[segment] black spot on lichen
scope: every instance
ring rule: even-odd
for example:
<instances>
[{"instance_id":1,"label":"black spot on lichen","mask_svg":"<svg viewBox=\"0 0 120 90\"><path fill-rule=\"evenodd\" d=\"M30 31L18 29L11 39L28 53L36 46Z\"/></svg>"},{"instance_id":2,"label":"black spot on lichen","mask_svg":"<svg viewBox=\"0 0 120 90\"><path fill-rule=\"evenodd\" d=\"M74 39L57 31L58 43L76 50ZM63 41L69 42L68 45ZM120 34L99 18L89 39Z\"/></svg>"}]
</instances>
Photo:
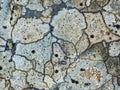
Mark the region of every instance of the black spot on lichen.
<instances>
[{"instance_id":1,"label":"black spot on lichen","mask_svg":"<svg viewBox=\"0 0 120 90\"><path fill-rule=\"evenodd\" d=\"M92 84L90 83L84 83L84 86L88 86Z\"/></svg>"},{"instance_id":2,"label":"black spot on lichen","mask_svg":"<svg viewBox=\"0 0 120 90\"><path fill-rule=\"evenodd\" d=\"M55 57L58 57L58 54L55 54Z\"/></svg>"},{"instance_id":3,"label":"black spot on lichen","mask_svg":"<svg viewBox=\"0 0 120 90\"><path fill-rule=\"evenodd\" d=\"M35 54L35 50L30 51L33 53L31 54Z\"/></svg>"},{"instance_id":4,"label":"black spot on lichen","mask_svg":"<svg viewBox=\"0 0 120 90\"><path fill-rule=\"evenodd\" d=\"M120 25L116 24L117 25L113 25L113 27L117 27L115 28L120 29Z\"/></svg>"},{"instance_id":5,"label":"black spot on lichen","mask_svg":"<svg viewBox=\"0 0 120 90\"><path fill-rule=\"evenodd\" d=\"M83 6L83 3L80 3L80 6Z\"/></svg>"},{"instance_id":6,"label":"black spot on lichen","mask_svg":"<svg viewBox=\"0 0 120 90\"><path fill-rule=\"evenodd\" d=\"M80 71L85 71L85 69L83 68L81 68Z\"/></svg>"},{"instance_id":7,"label":"black spot on lichen","mask_svg":"<svg viewBox=\"0 0 120 90\"><path fill-rule=\"evenodd\" d=\"M8 26L3 26L4 29L8 28L6 27Z\"/></svg>"},{"instance_id":8,"label":"black spot on lichen","mask_svg":"<svg viewBox=\"0 0 120 90\"><path fill-rule=\"evenodd\" d=\"M10 20L13 20L13 17L11 17Z\"/></svg>"},{"instance_id":9,"label":"black spot on lichen","mask_svg":"<svg viewBox=\"0 0 120 90\"><path fill-rule=\"evenodd\" d=\"M71 82L77 84L79 84L79 82L73 79L71 79Z\"/></svg>"},{"instance_id":10,"label":"black spot on lichen","mask_svg":"<svg viewBox=\"0 0 120 90\"><path fill-rule=\"evenodd\" d=\"M0 70L2 70L2 66L0 66Z\"/></svg>"},{"instance_id":11,"label":"black spot on lichen","mask_svg":"<svg viewBox=\"0 0 120 90\"><path fill-rule=\"evenodd\" d=\"M94 38L94 35L90 35L91 38Z\"/></svg>"},{"instance_id":12,"label":"black spot on lichen","mask_svg":"<svg viewBox=\"0 0 120 90\"><path fill-rule=\"evenodd\" d=\"M56 70L55 69L55 73L58 73L60 71Z\"/></svg>"}]
</instances>

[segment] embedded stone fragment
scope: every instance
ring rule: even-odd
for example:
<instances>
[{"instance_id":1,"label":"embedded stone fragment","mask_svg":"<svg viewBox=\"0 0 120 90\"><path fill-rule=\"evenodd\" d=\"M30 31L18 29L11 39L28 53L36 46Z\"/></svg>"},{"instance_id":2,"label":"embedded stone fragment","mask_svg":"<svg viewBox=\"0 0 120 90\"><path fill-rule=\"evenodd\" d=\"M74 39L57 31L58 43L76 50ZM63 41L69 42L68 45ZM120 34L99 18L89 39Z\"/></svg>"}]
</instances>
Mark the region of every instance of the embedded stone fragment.
<instances>
[{"instance_id":1,"label":"embedded stone fragment","mask_svg":"<svg viewBox=\"0 0 120 90\"><path fill-rule=\"evenodd\" d=\"M43 38L43 39L38 41L34 43L24 44L18 44L16 48L16 54L25 56L27 59L31 60L35 60L36 67L35 68L37 71L42 72L44 71L44 65L48 60L49 62L52 52L52 47L51 49L52 45L53 39L51 36L51 34L48 34L48 35Z\"/></svg>"},{"instance_id":2,"label":"embedded stone fragment","mask_svg":"<svg viewBox=\"0 0 120 90\"><path fill-rule=\"evenodd\" d=\"M12 59L15 63L15 68L18 70L28 71L29 70L32 68L32 62L31 62L27 60L23 57L16 55L14 55Z\"/></svg>"},{"instance_id":3,"label":"embedded stone fragment","mask_svg":"<svg viewBox=\"0 0 120 90\"><path fill-rule=\"evenodd\" d=\"M51 16L53 9L50 7L43 12L42 13L42 17L41 18L43 22L45 22L49 23L51 21L51 17L53 16Z\"/></svg>"},{"instance_id":4,"label":"embedded stone fragment","mask_svg":"<svg viewBox=\"0 0 120 90\"><path fill-rule=\"evenodd\" d=\"M101 42L99 43L93 45L84 52L82 54L81 53L79 57L85 59L89 59L94 61L95 60L99 60L97 61L101 60L102 60L102 61L107 59L109 54L108 51L107 45L108 47L107 43L105 47L104 44Z\"/></svg>"},{"instance_id":5,"label":"embedded stone fragment","mask_svg":"<svg viewBox=\"0 0 120 90\"><path fill-rule=\"evenodd\" d=\"M11 26L14 26L16 23L18 19L21 15L22 11L22 6L17 4L13 1L10 3L11 14L10 21Z\"/></svg>"},{"instance_id":6,"label":"embedded stone fragment","mask_svg":"<svg viewBox=\"0 0 120 90\"><path fill-rule=\"evenodd\" d=\"M112 79L110 80L103 85L103 86L96 90L115 90L114 87Z\"/></svg>"},{"instance_id":7,"label":"embedded stone fragment","mask_svg":"<svg viewBox=\"0 0 120 90\"><path fill-rule=\"evenodd\" d=\"M42 5L42 0L29 0L28 4L27 4L26 8L29 8L31 10L35 10L40 11L44 10L43 6Z\"/></svg>"},{"instance_id":8,"label":"embedded stone fragment","mask_svg":"<svg viewBox=\"0 0 120 90\"><path fill-rule=\"evenodd\" d=\"M12 29L10 23L10 15L11 17L10 13L10 9L9 4L11 0L2 0L0 4L1 9L0 10L0 37L4 38L6 40L11 38L11 31Z\"/></svg>"},{"instance_id":9,"label":"embedded stone fragment","mask_svg":"<svg viewBox=\"0 0 120 90\"><path fill-rule=\"evenodd\" d=\"M82 35L83 31L82 33L82 28L83 30L86 26L85 19L83 15L84 14L79 13L79 11L75 9L69 9L69 10L64 8L64 9L58 12L58 15L55 15L52 20L51 25L55 26L54 27L54 29L53 34L59 38L62 39L66 40L70 42L73 42L75 44L79 39Z\"/></svg>"},{"instance_id":10,"label":"embedded stone fragment","mask_svg":"<svg viewBox=\"0 0 120 90\"><path fill-rule=\"evenodd\" d=\"M15 42L19 41L23 43L27 43L34 42L40 39L42 39L46 32L47 33L49 30L49 25L47 24L43 24L41 20L42 19L31 18L27 19L23 18L20 18L15 26L15 27L12 34L13 36L13 41Z\"/></svg>"},{"instance_id":11,"label":"embedded stone fragment","mask_svg":"<svg viewBox=\"0 0 120 90\"><path fill-rule=\"evenodd\" d=\"M119 77L120 77L120 58L118 57L109 57L106 61L105 63L107 68L108 72L109 73L114 76Z\"/></svg>"},{"instance_id":12,"label":"embedded stone fragment","mask_svg":"<svg viewBox=\"0 0 120 90\"><path fill-rule=\"evenodd\" d=\"M64 90L80 90L78 89L82 88L82 90L96 90L106 83L107 81L111 79L111 75L109 74L107 74L107 70L104 63L100 61L90 61L88 58L87 60L83 59L80 59L78 60L72 64L70 66L67 72L67 74L65 78L65 80L67 83L66 88L68 88Z\"/></svg>"},{"instance_id":13,"label":"embedded stone fragment","mask_svg":"<svg viewBox=\"0 0 120 90\"><path fill-rule=\"evenodd\" d=\"M10 90L8 89L10 85L10 82L7 80L3 79L0 78L0 90Z\"/></svg>"},{"instance_id":14,"label":"embedded stone fragment","mask_svg":"<svg viewBox=\"0 0 120 90\"><path fill-rule=\"evenodd\" d=\"M31 69L28 73L27 79L27 83L28 81L29 85L33 85L33 87L35 87L39 89L43 89L47 88L47 86L43 81L44 74L43 76L42 74Z\"/></svg>"},{"instance_id":15,"label":"embedded stone fragment","mask_svg":"<svg viewBox=\"0 0 120 90\"><path fill-rule=\"evenodd\" d=\"M13 75L10 80L11 84L12 87L16 90L24 90L22 89L28 87L28 85L26 81L26 76L28 75L24 72L16 70L16 71L13 72Z\"/></svg>"},{"instance_id":16,"label":"embedded stone fragment","mask_svg":"<svg viewBox=\"0 0 120 90\"><path fill-rule=\"evenodd\" d=\"M86 0L68 0L66 3L67 6L70 7L75 7L79 9L85 8L86 6L85 2L86 4Z\"/></svg>"},{"instance_id":17,"label":"embedded stone fragment","mask_svg":"<svg viewBox=\"0 0 120 90\"><path fill-rule=\"evenodd\" d=\"M109 48L109 55L112 56L118 56L120 53L120 41L114 41L110 43Z\"/></svg>"},{"instance_id":18,"label":"embedded stone fragment","mask_svg":"<svg viewBox=\"0 0 120 90\"><path fill-rule=\"evenodd\" d=\"M104 40L107 42L108 42L120 39L120 37L117 36L111 33L107 27L106 29L106 25L105 25L101 14L99 13L85 13L84 16L85 14L87 25L88 23L87 29L85 31L88 35L91 45L95 43L100 42Z\"/></svg>"},{"instance_id":19,"label":"embedded stone fragment","mask_svg":"<svg viewBox=\"0 0 120 90\"><path fill-rule=\"evenodd\" d=\"M0 77L6 79L6 80L10 79L10 78L12 74L13 69L14 71L14 63L13 62L9 62L11 58L11 52L10 51L6 51L4 52L0 52Z\"/></svg>"},{"instance_id":20,"label":"embedded stone fragment","mask_svg":"<svg viewBox=\"0 0 120 90\"><path fill-rule=\"evenodd\" d=\"M64 78L66 74L67 69L69 65L69 59L66 59L64 58L65 56L64 52L63 52L58 43L54 43L53 46L53 51L52 58L52 62L54 66L54 75L53 73L52 77L56 83L59 83L64 82Z\"/></svg>"},{"instance_id":21,"label":"embedded stone fragment","mask_svg":"<svg viewBox=\"0 0 120 90\"><path fill-rule=\"evenodd\" d=\"M60 43L61 48L67 57L74 58L75 58L76 54L76 50L74 45L70 42L65 41L61 40L58 40L59 45Z\"/></svg>"},{"instance_id":22,"label":"embedded stone fragment","mask_svg":"<svg viewBox=\"0 0 120 90\"><path fill-rule=\"evenodd\" d=\"M120 21L114 14L107 12L102 12L104 21L105 21L105 23L109 29L110 31L111 32L115 34L120 36Z\"/></svg>"},{"instance_id":23,"label":"embedded stone fragment","mask_svg":"<svg viewBox=\"0 0 120 90\"><path fill-rule=\"evenodd\" d=\"M50 75L48 76L52 76L53 75L54 67L51 61L47 61L49 62L46 62L44 67L45 69L45 74Z\"/></svg>"},{"instance_id":24,"label":"embedded stone fragment","mask_svg":"<svg viewBox=\"0 0 120 90\"><path fill-rule=\"evenodd\" d=\"M81 36L83 37L80 37L75 46L76 46L77 53L80 54L83 52L89 47L90 43L87 35L85 33Z\"/></svg>"},{"instance_id":25,"label":"embedded stone fragment","mask_svg":"<svg viewBox=\"0 0 120 90\"><path fill-rule=\"evenodd\" d=\"M48 7L53 5L56 4L57 4L57 5L61 3L61 0L43 0L43 5L45 8L49 8Z\"/></svg>"}]
</instances>

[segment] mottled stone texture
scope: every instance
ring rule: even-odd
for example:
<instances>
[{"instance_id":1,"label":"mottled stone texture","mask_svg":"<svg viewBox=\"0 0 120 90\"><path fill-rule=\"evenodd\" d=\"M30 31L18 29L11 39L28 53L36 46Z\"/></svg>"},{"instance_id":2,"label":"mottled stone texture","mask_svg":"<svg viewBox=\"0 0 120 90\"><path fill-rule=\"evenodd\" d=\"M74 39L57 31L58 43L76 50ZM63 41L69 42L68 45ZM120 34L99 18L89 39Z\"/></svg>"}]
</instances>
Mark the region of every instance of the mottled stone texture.
<instances>
[{"instance_id":1,"label":"mottled stone texture","mask_svg":"<svg viewBox=\"0 0 120 90\"><path fill-rule=\"evenodd\" d=\"M120 0L0 0L0 90L120 90Z\"/></svg>"}]
</instances>

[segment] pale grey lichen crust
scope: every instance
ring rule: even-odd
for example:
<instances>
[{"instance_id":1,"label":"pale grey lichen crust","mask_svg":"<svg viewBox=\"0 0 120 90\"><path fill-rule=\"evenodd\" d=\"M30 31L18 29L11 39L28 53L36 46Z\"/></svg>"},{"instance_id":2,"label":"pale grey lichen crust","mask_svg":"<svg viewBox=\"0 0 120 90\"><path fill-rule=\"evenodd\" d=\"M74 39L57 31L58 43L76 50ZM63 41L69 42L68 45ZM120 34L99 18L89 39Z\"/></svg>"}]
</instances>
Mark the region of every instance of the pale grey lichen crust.
<instances>
[{"instance_id":1,"label":"pale grey lichen crust","mask_svg":"<svg viewBox=\"0 0 120 90\"><path fill-rule=\"evenodd\" d=\"M0 90L120 90L120 0L0 0Z\"/></svg>"}]
</instances>

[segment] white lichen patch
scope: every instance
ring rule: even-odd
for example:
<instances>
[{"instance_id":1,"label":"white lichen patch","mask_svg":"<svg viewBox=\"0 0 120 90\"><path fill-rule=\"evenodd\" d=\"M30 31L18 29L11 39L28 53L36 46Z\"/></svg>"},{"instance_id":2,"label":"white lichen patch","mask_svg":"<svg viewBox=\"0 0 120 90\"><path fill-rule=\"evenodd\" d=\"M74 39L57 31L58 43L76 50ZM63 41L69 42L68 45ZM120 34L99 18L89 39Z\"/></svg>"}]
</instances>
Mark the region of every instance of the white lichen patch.
<instances>
[{"instance_id":1,"label":"white lichen patch","mask_svg":"<svg viewBox=\"0 0 120 90\"><path fill-rule=\"evenodd\" d=\"M96 90L114 90L114 86L112 82L112 79L110 80L101 87L98 89Z\"/></svg>"},{"instance_id":2,"label":"white lichen patch","mask_svg":"<svg viewBox=\"0 0 120 90\"><path fill-rule=\"evenodd\" d=\"M0 0L0 90L120 90L120 0Z\"/></svg>"},{"instance_id":3,"label":"white lichen patch","mask_svg":"<svg viewBox=\"0 0 120 90\"><path fill-rule=\"evenodd\" d=\"M101 14L99 13L94 14L92 13L85 13L85 17L88 18L86 20L88 25L86 30L85 31L88 35L91 45L95 43L100 42L103 40L107 41L105 42L110 42L111 41L120 39L120 37L117 36L111 33L107 27L105 25Z\"/></svg>"},{"instance_id":4,"label":"white lichen patch","mask_svg":"<svg viewBox=\"0 0 120 90\"><path fill-rule=\"evenodd\" d=\"M10 62L11 56L11 52L9 51L5 51L7 52L0 52L0 77L6 79L10 79L10 78L12 74L13 69L14 71L14 63L12 62Z\"/></svg>"},{"instance_id":5,"label":"white lichen patch","mask_svg":"<svg viewBox=\"0 0 120 90\"><path fill-rule=\"evenodd\" d=\"M6 45L6 41L4 39L0 38L0 46L5 46Z\"/></svg>"},{"instance_id":6,"label":"white lichen patch","mask_svg":"<svg viewBox=\"0 0 120 90\"><path fill-rule=\"evenodd\" d=\"M64 82L64 78L66 74L67 68L69 64L69 60L67 59L65 59L65 55L61 49L59 45L60 44L54 43L53 45L53 49L52 62L54 66L54 73L52 77L56 83L59 83Z\"/></svg>"},{"instance_id":7,"label":"white lichen patch","mask_svg":"<svg viewBox=\"0 0 120 90\"><path fill-rule=\"evenodd\" d=\"M31 18L27 19L23 18L20 18L15 26L15 27L12 34L13 38L13 40L14 42L19 41L23 43L28 43L36 41L43 38L44 34L48 32L49 30L49 25L47 24L43 24L41 20L42 19Z\"/></svg>"},{"instance_id":8,"label":"white lichen patch","mask_svg":"<svg viewBox=\"0 0 120 90\"><path fill-rule=\"evenodd\" d=\"M1 1L0 8L1 6L0 13L0 37L4 38L6 40L11 38L11 30L12 30L9 20L10 22L10 7L9 6L10 0L4 0L4 2Z\"/></svg>"},{"instance_id":9,"label":"white lichen patch","mask_svg":"<svg viewBox=\"0 0 120 90\"><path fill-rule=\"evenodd\" d=\"M5 50L6 42L6 41L1 38L0 39L0 51L4 51Z\"/></svg>"},{"instance_id":10,"label":"white lichen patch","mask_svg":"<svg viewBox=\"0 0 120 90\"><path fill-rule=\"evenodd\" d=\"M109 46L109 55L112 56L118 56L120 53L120 41L113 41L115 42L111 42Z\"/></svg>"},{"instance_id":11,"label":"white lichen patch","mask_svg":"<svg viewBox=\"0 0 120 90\"><path fill-rule=\"evenodd\" d=\"M0 90L10 90L8 89L10 85L10 82L9 81L4 79L0 79Z\"/></svg>"},{"instance_id":12,"label":"white lichen patch","mask_svg":"<svg viewBox=\"0 0 120 90\"><path fill-rule=\"evenodd\" d=\"M120 18L119 14L120 10L119 12L120 8L120 0L109 0L109 2L104 8L106 11L111 12L119 16Z\"/></svg>"},{"instance_id":13,"label":"white lichen patch","mask_svg":"<svg viewBox=\"0 0 120 90\"><path fill-rule=\"evenodd\" d=\"M54 87L52 86L56 84L50 76L46 75L45 74L44 81L44 82L48 84L47 85L49 88Z\"/></svg>"},{"instance_id":14,"label":"white lichen patch","mask_svg":"<svg viewBox=\"0 0 120 90\"><path fill-rule=\"evenodd\" d=\"M85 20L83 14L82 14L78 11L75 9L70 9L68 10L64 8L63 10L58 12L58 15L56 15L53 17L51 25L55 26L54 27L54 29L53 34L59 38L72 42L75 44L79 39L82 35L82 28L83 30L86 26Z\"/></svg>"},{"instance_id":15,"label":"white lichen patch","mask_svg":"<svg viewBox=\"0 0 120 90\"><path fill-rule=\"evenodd\" d=\"M105 20L105 23L112 33L116 34L120 36L120 22L114 14L107 12L102 12L104 20Z\"/></svg>"},{"instance_id":16,"label":"white lichen patch","mask_svg":"<svg viewBox=\"0 0 120 90\"><path fill-rule=\"evenodd\" d=\"M18 71L19 70L27 71L32 68L32 62L31 62L27 60L23 57L15 55L12 59L15 63L15 67Z\"/></svg>"},{"instance_id":17,"label":"white lichen patch","mask_svg":"<svg viewBox=\"0 0 120 90\"><path fill-rule=\"evenodd\" d=\"M16 90L22 90L27 87L28 87L28 85L26 81L26 76L28 75L24 72L16 70L16 71L13 72L13 75L10 80L11 84L12 87Z\"/></svg>"},{"instance_id":18,"label":"white lichen patch","mask_svg":"<svg viewBox=\"0 0 120 90\"><path fill-rule=\"evenodd\" d=\"M48 7L53 5L56 4L57 4L57 5L61 3L61 0L43 0L43 5L45 8L49 8Z\"/></svg>"},{"instance_id":19,"label":"white lichen patch","mask_svg":"<svg viewBox=\"0 0 120 90\"><path fill-rule=\"evenodd\" d=\"M23 6L27 5L27 4L29 0L14 0L15 3L19 5L23 5Z\"/></svg>"},{"instance_id":20,"label":"white lichen patch","mask_svg":"<svg viewBox=\"0 0 120 90\"><path fill-rule=\"evenodd\" d=\"M51 46L52 48L52 38L50 34L48 35L41 40L36 42L37 43L22 44L18 44L16 50L16 54L22 55L26 57L30 60L35 60L36 66L36 70L40 72L43 72L44 66L45 63L50 60L51 55L52 51L51 48L52 50Z\"/></svg>"},{"instance_id":21,"label":"white lichen patch","mask_svg":"<svg viewBox=\"0 0 120 90\"><path fill-rule=\"evenodd\" d=\"M27 4L26 8L29 8L31 10L35 10L40 11L44 10L43 6L42 5L42 0L29 0L28 4Z\"/></svg>"},{"instance_id":22,"label":"white lichen patch","mask_svg":"<svg viewBox=\"0 0 120 90\"><path fill-rule=\"evenodd\" d=\"M35 87L39 89L43 89L48 87L47 86L43 81L44 74L43 76L42 74L31 69L28 73L27 79L27 83L28 81L29 85L33 85L33 87Z\"/></svg>"},{"instance_id":23,"label":"white lichen patch","mask_svg":"<svg viewBox=\"0 0 120 90\"><path fill-rule=\"evenodd\" d=\"M66 3L67 6L70 7L75 7L79 9L82 9L86 7L86 0L68 0Z\"/></svg>"},{"instance_id":24,"label":"white lichen patch","mask_svg":"<svg viewBox=\"0 0 120 90\"><path fill-rule=\"evenodd\" d=\"M58 40L58 42L60 45L62 49L66 56L71 58L75 58L76 54L76 50L75 47L72 43L61 40Z\"/></svg>"},{"instance_id":25,"label":"white lichen patch","mask_svg":"<svg viewBox=\"0 0 120 90\"><path fill-rule=\"evenodd\" d=\"M65 80L67 83L66 88L67 86L67 90L69 90L71 87L71 90L95 90L100 87L104 84L109 80L111 79L111 75L107 74L107 70L104 63L100 61L95 61L94 63L94 61L79 59L79 60L75 62L71 65L70 64L70 68L69 68L67 73L68 73L65 79Z\"/></svg>"},{"instance_id":26,"label":"white lichen patch","mask_svg":"<svg viewBox=\"0 0 120 90\"><path fill-rule=\"evenodd\" d=\"M90 43L87 35L85 34L83 34L81 38L80 36L80 38L77 42L75 46L76 46L77 52L79 54L81 54L83 52L89 47Z\"/></svg>"}]
</instances>

